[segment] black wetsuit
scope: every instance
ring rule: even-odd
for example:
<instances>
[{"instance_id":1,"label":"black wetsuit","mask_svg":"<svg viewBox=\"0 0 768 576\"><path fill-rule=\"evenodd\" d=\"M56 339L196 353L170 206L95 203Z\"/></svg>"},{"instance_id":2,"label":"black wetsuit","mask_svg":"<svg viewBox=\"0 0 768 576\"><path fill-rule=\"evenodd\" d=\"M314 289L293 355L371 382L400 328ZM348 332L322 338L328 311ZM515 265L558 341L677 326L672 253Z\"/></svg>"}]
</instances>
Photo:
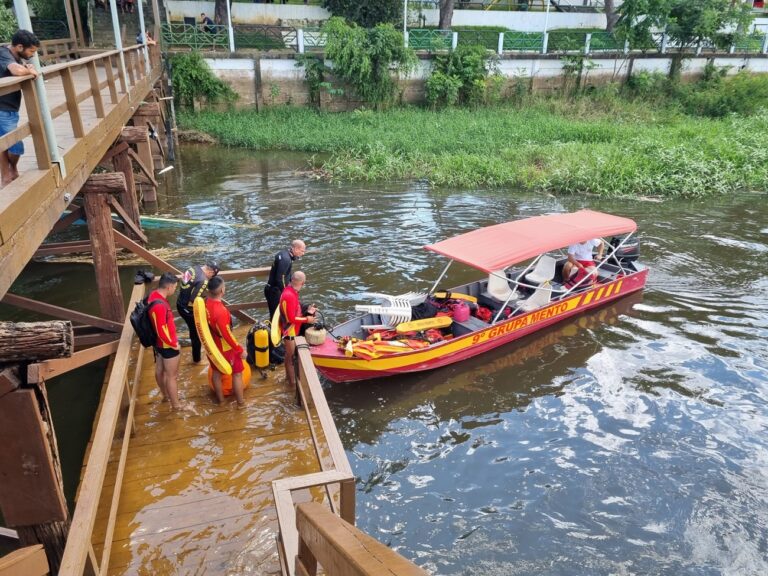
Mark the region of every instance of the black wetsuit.
<instances>
[{"instance_id":1,"label":"black wetsuit","mask_svg":"<svg viewBox=\"0 0 768 576\"><path fill-rule=\"evenodd\" d=\"M201 349L202 345L195 326L192 304L195 297L200 296L202 297L207 287L208 280L201 266L194 266L185 271L182 277L181 284L181 289L177 301L177 310L189 328L190 338L192 346L192 355L194 363L201 361Z\"/></svg>"},{"instance_id":2,"label":"black wetsuit","mask_svg":"<svg viewBox=\"0 0 768 576\"><path fill-rule=\"evenodd\" d=\"M267 283L264 288L264 292L269 311L269 320L273 318L275 312L278 308L281 295L285 287L290 281L292 268L292 264L295 258L290 249L285 249L276 254L272 265ZM270 362L278 364L283 362L284 354L282 351L282 345L276 349L272 345L270 339Z\"/></svg>"}]
</instances>

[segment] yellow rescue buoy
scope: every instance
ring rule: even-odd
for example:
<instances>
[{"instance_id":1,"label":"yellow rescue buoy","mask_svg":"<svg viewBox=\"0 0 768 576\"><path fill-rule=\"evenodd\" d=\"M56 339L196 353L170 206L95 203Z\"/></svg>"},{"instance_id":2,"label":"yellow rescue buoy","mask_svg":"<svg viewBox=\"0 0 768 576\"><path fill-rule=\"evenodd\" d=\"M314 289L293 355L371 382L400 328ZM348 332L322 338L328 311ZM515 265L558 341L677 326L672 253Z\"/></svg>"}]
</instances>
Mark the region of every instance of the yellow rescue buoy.
<instances>
[{"instance_id":1,"label":"yellow rescue buoy","mask_svg":"<svg viewBox=\"0 0 768 576\"><path fill-rule=\"evenodd\" d=\"M207 314L204 299L198 296L193 300L193 312L196 329L207 355L215 367L224 375L232 375L232 367L217 347L210 330L207 318Z\"/></svg>"}]
</instances>

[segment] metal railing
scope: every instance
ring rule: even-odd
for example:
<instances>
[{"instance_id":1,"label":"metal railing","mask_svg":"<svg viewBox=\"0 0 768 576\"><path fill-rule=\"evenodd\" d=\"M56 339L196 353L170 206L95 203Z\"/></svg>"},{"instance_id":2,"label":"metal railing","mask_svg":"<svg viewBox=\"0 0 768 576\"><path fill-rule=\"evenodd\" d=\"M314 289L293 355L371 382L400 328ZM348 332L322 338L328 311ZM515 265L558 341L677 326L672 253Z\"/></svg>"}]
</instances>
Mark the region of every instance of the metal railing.
<instances>
[{"instance_id":1,"label":"metal railing","mask_svg":"<svg viewBox=\"0 0 768 576\"><path fill-rule=\"evenodd\" d=\"M195 50L213 50L220 49L229 50L229 34L226 26L220 25L211 25L205 26L181 23L165 23L161 24L161 38L164 48L187 48Z\"/></svg>"},{"instance_id":2,"label":"metal railing","mask_svg":"<svg viewBox=\"0 0 768 576\"><path fill-rule=\"evenodd\" d=\"M296 50L297 38L297 30L293 27L286 27L267 25L237 24L233 26L235 45L238 49L256 49L260 50L283 49L289 48Z\"/></svg>"},{"instance_id":3,"label":"metal railing","mask_svg":"<svg viewBox=\"0 0 768 576\"><path fill-rule=\"evenodd\" d=\"M447 50L452 48L452 37L453 33L449 30L419 29L413 29L408 31L408 37L407 41L409 46L416 50L425 50L430 51Z\"/></svg>"}]
</instances>

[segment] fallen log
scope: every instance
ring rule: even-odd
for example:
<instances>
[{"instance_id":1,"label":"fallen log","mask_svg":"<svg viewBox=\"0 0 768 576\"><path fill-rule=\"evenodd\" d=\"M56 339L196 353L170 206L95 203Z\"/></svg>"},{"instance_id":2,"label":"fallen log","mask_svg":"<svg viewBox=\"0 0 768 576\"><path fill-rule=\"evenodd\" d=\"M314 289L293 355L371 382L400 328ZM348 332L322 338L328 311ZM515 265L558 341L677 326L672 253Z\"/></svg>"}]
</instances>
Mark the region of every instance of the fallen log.
<instances>
[{"instance_id":1,"label":"fallen log","mask_svg":"<svg viewBox=\"0 0 768 576\"><path fill-rule=\"evenodd\" d=\"M74 338L72 324L68 321L47 321L45 322L0 322L0 363L32 361L69 357L74 353Z\"/></svg>"}]
</instances>

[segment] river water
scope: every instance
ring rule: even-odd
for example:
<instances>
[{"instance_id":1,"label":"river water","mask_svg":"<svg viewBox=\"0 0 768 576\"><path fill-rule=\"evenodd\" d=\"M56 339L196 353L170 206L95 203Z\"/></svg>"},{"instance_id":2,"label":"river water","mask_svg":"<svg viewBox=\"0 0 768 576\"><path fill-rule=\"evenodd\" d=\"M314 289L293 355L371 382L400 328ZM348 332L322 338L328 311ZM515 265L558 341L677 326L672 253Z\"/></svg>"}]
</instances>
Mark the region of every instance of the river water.
<instances>
[{"instance_id":1,"label":"river water","mask_svg":"<svg viewBox=\"0 0 768 576\"><path fill-rule=\"evenodd\" d=\"M654 202L526 195L507 190L432 190L423 183L343 184L312 181L299 172L308 164L305 155L187 146L161 199L160 216L203 222L146 227L152 245L180 267L215 256L224 268L263 266L295 236L307 240L309 252L296 266L309 275L302 299L318 303L331 325L348 317L364 291L395 293L429 287L445 262L420 248L425 244L488 224L545 213L591 208L634 218L639 224L642 260L651 269L646 291L470 361L429 373L379 381L326 386L326 393L357 481L357 526L435 574L628 574L768 574L768 275L768 197L758 194L721 199ZM69 486L76 485L77 453L99 390L92 385L77 391L87 397L73 403L68 383L52 383L54 417L70 423L59 426L60 446L69 453ZM44 275L59 299L86 302L86 297L59 278L83 273L81 266L34 265L21 281L24 291L42 291L37 279ZM261 300L261 283L239 280L227 286L231 301ZM476 271L456 265L442 286L449 287L476 278Z\"/></svg>"}]
</instances>

